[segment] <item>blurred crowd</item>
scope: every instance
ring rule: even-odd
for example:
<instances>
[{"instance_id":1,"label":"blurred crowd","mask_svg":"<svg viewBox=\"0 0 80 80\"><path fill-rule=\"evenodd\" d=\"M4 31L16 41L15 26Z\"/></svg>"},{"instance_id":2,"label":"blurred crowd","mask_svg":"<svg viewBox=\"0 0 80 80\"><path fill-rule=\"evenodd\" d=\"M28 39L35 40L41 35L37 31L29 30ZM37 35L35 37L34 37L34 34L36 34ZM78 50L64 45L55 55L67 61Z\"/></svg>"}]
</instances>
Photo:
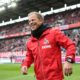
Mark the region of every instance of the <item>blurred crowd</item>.
<instances>
[{"instance_id":1,"label":"blurred crowd","mask_svg":"<svg viewBox=\"0 0 80 80\"><path fill-rule=\"evenodd\" d=\"M23 51L24 50L25 52L26 48L25 49L27 38L30 36L22 36L24 37L20 37L8 39L0 40L0 52L10 52Z\"/></svg>"},{"instance_id":2,"label":"blurred crowd","mask_svg":"<svg viewBox=\"0 0 80 80\"><path fill-rule=\"evenodd\" d=\"M54 14L45 16L45 23L48 23L51 27L56 26L64 25L68 24L72 24L75 23L80 22L80 9L76 9L76 10L65 11L65 12ZM0 52L9 52L22 51L26 50L25 45L27 41L27 38L28 40L29 36L24 36L22 37L11 38L5 39L0 39ZM3 36L13 34L26 32L30 31L30 28L27 22L20 22L22 23L17 23L12 25L8 25L6 26L0 27L0 36ZM67 30L63 32L68 36L75 42L77 47L76 46L77 49L76 54L79 55L80 53L80 27L79 29Z\"/></svg>"},{"instance_id":3,"label":"blurred crowd","mask_svg":"<svg viewBox=\"0 0 80 80\"><path fill-rule=\"evenodd\" d=\"M53 27L54 26L58 26L62 25L71 24L75 23L80 22L80 9L76 9L78 10L74 10L70 11L72 10L64 12L50 15L45 16L45 23L47 23L51 26ZM0 36L5 35L13 34L17 33L21 33L25 32L30 31L30 27L29 27L27 22L23 22L21 23L17 23L15 24L2 27L0 27Z\"/></svg>"},{"instance_id":4,"label":"blurred crowd","mask_svg":"<svg viewBox=\"0 0 80 80\"><path fill-rule=\"evenodd\" d=\"M55 14L49 15L46 16L45 19L46 22L44 23L48 23L52 26L59 26L64 25L71 24L75 23L80 22L80 9L75 9L77 10L72 10L59 13Z\"/></svg>"},{"instance_id":5,"label":"blurred crowd","mask_svg":"<svg viewBox=\"0 0 80 80\"><path fill-rule=\"evenodd\" d=\"M74 41L76 45L76 55L80 55L80 28L76 28L78 29L66 30L63 32Z\"/></svg>"},{"instance_id":6,"label":"blurred crowd","mask_svg":"<svg viewBox=\"0 0 80 80\"><path fill-rule=\"evenodd\" d=\"M29 27L27 23L26 25L27 22L24 23L23 21L22 23L18 23L6 26L2 27L0 27L0 36L10 35L11 34L21 33L25 32L30 31L30 27Z\"/></svg>"}]
</instances>

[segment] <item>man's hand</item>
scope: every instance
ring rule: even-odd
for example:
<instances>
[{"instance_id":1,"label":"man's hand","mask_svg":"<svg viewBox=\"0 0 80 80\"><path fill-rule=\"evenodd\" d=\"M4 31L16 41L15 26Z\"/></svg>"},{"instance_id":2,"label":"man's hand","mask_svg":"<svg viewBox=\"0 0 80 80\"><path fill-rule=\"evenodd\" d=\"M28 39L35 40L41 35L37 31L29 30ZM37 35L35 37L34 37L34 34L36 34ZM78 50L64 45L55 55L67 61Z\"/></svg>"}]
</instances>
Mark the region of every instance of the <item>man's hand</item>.
<instances>
[{"instance_id":1,"label":"man's hand","mask_svg":"<svg viewBox=\"0 0 80 80\"><path fill-rule=\"evenodd\" d=\"M64 73L66 76L70 76L72 73L72 63L70 63L66 61L64 64L63 69Z\"/></svg>"},{"instance_id":2,"label":"man's hand","mask_svg":"<svg viewBox=\"0 0 80 80\"><path fill-rule=\"evenodd\" d=\"M27 66L22 66L21 70L22 74L26 75L27 73Z\"/></svg>"}]
</instances>

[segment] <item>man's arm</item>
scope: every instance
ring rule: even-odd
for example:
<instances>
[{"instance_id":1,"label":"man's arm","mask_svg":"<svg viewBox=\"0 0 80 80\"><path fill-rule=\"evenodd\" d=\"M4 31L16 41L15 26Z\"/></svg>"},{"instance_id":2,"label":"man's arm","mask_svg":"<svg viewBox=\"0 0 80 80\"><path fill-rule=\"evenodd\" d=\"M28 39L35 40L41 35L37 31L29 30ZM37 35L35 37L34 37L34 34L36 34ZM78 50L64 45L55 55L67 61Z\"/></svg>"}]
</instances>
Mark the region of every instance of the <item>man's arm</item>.
<instances>
[{"instance_id":1,"label":"man's arm","mask_svg":"<svg viewBox=\"0 0 80 80\"><path fill-rule=\"evenodd\" d=\"M66 50L66 55L65 62L63 67L64 73L66 76L70 76L68 75L72 74L72 63L76 62L75 61L75 54L76 50L75 43L69 38L65 35L64 36L64 32L63 34L59 29L56 29L55 32L56 40L60 46L64 47Z\"/></svg>"},{"instance_id":2,"label":"man's arm","mask_svg":"<svg viewBox=\"0 0 80 80\"><path fill-rule=\"evenodd\" d=\"M27 46L27 50L26 57L23 61L21 65L21 71L23 74L27 74L27 71L30 66L33 62L34 61L33 56L29 48L28 49L28 44Z\"/></svg>"}]
</instances>

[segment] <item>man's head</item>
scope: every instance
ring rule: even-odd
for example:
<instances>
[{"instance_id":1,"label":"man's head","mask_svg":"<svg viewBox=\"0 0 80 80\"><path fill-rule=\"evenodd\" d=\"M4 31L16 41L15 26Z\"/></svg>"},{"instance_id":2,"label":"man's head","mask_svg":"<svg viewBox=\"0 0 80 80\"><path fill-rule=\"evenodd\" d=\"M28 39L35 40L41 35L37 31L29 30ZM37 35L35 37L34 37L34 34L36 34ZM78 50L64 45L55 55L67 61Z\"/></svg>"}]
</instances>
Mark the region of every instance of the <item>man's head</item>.
<instances>
[{"instance_id":1,"label":"man's head","mask_svg":"<svg viewBox=\"0 0 80 80\"><path fill-rule=\"evenodd\" d=\"M28 18L29 24L31 28L31 30L35 30L39 28L42 23L43 25L44 20L43 16L37 12L32 12L28 14Z\"/></svg>"}]
</instances>

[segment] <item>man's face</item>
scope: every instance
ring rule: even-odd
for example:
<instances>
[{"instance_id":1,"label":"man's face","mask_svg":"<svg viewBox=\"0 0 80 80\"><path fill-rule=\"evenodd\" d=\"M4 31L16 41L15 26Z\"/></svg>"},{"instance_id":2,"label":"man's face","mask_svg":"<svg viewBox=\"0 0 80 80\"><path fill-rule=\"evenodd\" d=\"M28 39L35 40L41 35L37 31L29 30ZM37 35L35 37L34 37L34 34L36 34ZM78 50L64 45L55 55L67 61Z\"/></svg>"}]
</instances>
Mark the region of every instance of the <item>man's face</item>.
<instances>
[{"instance_id":1,"label":"man's face","mask_svg":"<svg viewBox=\"0 0 80 80\"><path fill-rule=\"evenodd\" d=\"M36 30L43 22L43 20L39 19L38 19L37 15L33 14L28 16L29 24L31 28L31 30Z\"/></svg>"}]
</instances>

